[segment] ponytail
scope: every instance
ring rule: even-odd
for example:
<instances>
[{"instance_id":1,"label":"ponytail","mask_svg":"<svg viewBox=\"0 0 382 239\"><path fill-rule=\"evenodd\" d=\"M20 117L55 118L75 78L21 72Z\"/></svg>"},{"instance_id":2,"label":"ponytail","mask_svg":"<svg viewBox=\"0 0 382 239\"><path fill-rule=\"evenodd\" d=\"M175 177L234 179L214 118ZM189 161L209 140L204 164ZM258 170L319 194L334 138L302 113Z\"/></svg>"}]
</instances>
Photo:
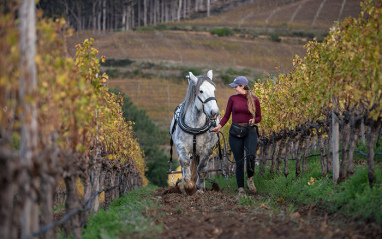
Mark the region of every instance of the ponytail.
<instances>
[{"instance_id":1,"label":"ponytail","mask_svg":"<svg viewBox=\"0 0 382 239\"><path fill-rule=\"evenodd\" d=\"M252 92L250 91L252 90L250 90L248 85L245 85L244 88L244 90L246 90L247 105L250 113L252 114L255 119L256 116L256 107Z\"/></svg>"}]
</instances>

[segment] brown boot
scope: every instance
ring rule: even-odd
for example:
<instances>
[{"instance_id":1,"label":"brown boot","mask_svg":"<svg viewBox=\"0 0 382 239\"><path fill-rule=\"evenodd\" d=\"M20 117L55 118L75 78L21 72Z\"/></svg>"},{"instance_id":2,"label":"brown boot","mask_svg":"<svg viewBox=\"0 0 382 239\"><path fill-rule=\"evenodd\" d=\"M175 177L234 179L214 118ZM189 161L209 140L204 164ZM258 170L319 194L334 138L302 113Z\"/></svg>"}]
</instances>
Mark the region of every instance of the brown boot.
<instances>
[{"instance_id":1,"label":"brown boot","mask_svg":"<svg viewBox=\"0 0 382 239\"><path fill-rule=\"evenodd\" d=\"M247 186L249 190L251 193L252 194L256 194L257 192L257 190L255 186L253 181L253 177L249 178L247 178Z\"/></svg>"}]
</instances>

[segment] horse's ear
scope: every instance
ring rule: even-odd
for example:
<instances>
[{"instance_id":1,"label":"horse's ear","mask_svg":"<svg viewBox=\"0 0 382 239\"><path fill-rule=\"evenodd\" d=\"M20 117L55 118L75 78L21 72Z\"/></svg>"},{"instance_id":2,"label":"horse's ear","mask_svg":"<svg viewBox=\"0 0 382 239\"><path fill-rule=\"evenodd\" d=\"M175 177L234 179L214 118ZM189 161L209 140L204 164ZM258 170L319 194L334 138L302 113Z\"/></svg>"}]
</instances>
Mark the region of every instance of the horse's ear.
<instances>
[{"instance_id":1,"label":"horse's ear","mask_svg":"<svg viewBox=\"0 0 382 239\"><path fill-rule=\"evenodd\" d=\"M197 82L197 79L193 74L192 72L189 72L189 77L190 75L189 80L189 84L190 82L190 80L194 82L195 86Z\"/></svg>"},{"instance_id":2,"label":"horse's ear","mask_svg":"<svg viewBox=\"0 0 382 239\"><path fill-rule=\"evenodd\" d=\"M209 70L207 74L207 76L211 81L213 77L213 73L212 70Z\"/></svg>"}]
</instances>

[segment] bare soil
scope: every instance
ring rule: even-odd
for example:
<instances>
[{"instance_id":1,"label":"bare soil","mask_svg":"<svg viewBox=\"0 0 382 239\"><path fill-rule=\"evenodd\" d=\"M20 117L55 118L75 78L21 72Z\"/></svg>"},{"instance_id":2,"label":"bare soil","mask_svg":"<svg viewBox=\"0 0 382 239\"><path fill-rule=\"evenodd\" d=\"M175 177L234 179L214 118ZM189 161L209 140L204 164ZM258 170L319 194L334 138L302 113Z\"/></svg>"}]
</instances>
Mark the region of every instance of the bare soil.
<instances>
[{"instance_id":1,"label":"bare soil","mask_svg":"<svg viewBox=\"0 0 382 239\"><path fill-rule=\"evenodd\" d=\"M155 218L156 222L164 224L163 231L159 238L273 238L382 238L382 232L381 225L377 225L369 222L359 222L336 215L332 214L313 205L305 206L301 206L292 211L288 210L289 204L281 201L278 206L271 206L261 202L267 202L267 196L263 195L250 196L247 200L251 199L255 203L250 206L239 205L239 197L223 190L215 191L209 190L202 194L196 194L192 196L183 195L175 188L161 188L156 191L154 196L160 206L146 212L148 216Z\"/></svg>"}]
</instances>

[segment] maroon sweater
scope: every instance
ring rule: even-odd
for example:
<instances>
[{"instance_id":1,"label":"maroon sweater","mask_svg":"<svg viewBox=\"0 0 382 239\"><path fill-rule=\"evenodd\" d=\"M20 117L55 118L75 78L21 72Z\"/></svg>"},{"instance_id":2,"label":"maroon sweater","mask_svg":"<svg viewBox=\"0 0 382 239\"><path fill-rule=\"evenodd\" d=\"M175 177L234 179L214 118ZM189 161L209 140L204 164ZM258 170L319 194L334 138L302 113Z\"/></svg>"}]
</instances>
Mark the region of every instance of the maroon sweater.
<instances>
[{"instance_id":1,"label":"maroon sweater","mask_svg":"<svg viewBox=\"0 0 382 239\"><path fill-rule=\"evenodd\" d=\"M251 113L249 112L247 104L247 99L245 94L237 94L231 96L228 101L226 110L225 114L220 122L220 125L223 126L226 124L230 117L232 111L232 122L235 123L248 123L250 119L254 118L253 117ZM259 101L257 97L253 96L255 103L256 108L256 112L255 123L257 123L261 121L261 110Z\"/></svg>"}]
</instances>

